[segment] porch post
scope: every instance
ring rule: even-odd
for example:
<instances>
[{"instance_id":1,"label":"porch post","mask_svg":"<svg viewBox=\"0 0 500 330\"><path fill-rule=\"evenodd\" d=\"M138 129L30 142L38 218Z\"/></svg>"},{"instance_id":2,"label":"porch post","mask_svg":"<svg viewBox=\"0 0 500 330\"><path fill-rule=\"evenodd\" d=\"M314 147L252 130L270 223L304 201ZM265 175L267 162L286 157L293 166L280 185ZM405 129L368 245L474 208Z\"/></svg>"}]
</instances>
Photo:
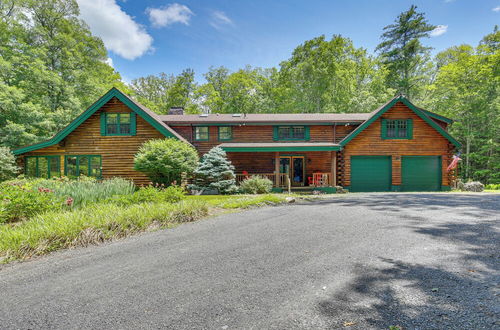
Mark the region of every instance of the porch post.
<instances>
[{"instance_id":1,"label":"porch post","mask_svg":"<svg viewBox=\"0 0 500 330\"><path fill-rule=\"evenodd\" d=\"M279 152L275 152L275 186L278 187L279 187L280 182L279 163Z\"/></svg>"},{"instance_id":2,"label":"porch post","mask_svg":"<svg viewBox=\"0 0 500 330\"><path fill-rule=\"evenodd\" d=\"M337 186L337 180L336 176L337 170L337 162L336 151L332 151L331 154L332 159L331 162L331 174L332 178L331 179L331 183L333 186Z\"/></svg>"}]
</instances>

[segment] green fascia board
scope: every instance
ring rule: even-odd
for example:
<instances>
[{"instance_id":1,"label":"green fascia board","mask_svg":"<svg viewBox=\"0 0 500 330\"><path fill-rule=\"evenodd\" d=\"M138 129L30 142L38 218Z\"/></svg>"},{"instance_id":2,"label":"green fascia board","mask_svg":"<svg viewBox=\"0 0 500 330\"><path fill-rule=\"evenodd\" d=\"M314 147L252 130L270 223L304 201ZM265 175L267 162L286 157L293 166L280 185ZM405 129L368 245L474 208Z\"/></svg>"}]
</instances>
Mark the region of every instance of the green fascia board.
<instances>
[{"instance_id":1,"label":"green fascia board","mask_svg":"<svg viewBox=\"0 0 500 330\"><path fill-rule=\"evenodd\" d=\"M127 96L114 87L104 95L81 114L67 126L50 139L39 143L17 149L12 152L17 156L24 153L57 144L72 132L93 114L114 97L118 98L122 102L139 115L161 133L167 137L177 137L159 123L128 98Z\"/></svg>"},{"instance_id":2,"label":"green fascia board","mask_svg":"<svg viewBox=\"0 0 500 330\"><path fill-rule=\"evenodd\" d=\"M308 151L340 151L342 147L338 146L316 146L318 147L312 146L288 146L286 147L223 147L221 148L227 152L285 152Z\"/></svg>"},{"instance_id":3,"label":"green fascia board","mask_svg":"<svg viewBox=\"0 0 500 330\"><path fill-rule=\"evenodd\" d=\"M402 102L422 119L441 134L445 138L458 148L461 148L461 144L456 140L447 132L439 125L431 119L421 110L415 106L406 98L402 96L394 98L389 102L370 118L362 124L356 129L342 140L339 144L343 147L354 138L358 135L391 108L398 102Z\"/></svg>"},{"instance_id":4,"label":"green fascia board","mask_svg":"<svg viewBox=\"0 0 500 330\"><path fill-rule=\"evenodd\" d=\"M427 115L431 117L447 123L447 124L451 124L455 121L454 120L440 115L426 110L425 109L417 108L422 111Z\"/></svg>"}]
</instances>

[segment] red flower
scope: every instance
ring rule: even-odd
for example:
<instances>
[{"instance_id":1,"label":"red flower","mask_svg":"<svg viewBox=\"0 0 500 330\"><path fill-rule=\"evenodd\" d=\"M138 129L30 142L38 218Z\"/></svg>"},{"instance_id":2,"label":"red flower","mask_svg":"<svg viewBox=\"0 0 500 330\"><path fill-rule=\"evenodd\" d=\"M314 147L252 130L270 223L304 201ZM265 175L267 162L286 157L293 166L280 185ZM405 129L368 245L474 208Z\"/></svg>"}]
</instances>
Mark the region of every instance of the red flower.
<instances>
[{"instance_id":1,"label":"red flower","mask_svg":"<svg viewBox=\"0 0 500 330\"><path fill-rule=\"evenodd\" d=\"M73 198L69 197L65 200L67 201L64 203L68 206L72 206L73 202L74 202Z\"/></svg>"}]
</instances>

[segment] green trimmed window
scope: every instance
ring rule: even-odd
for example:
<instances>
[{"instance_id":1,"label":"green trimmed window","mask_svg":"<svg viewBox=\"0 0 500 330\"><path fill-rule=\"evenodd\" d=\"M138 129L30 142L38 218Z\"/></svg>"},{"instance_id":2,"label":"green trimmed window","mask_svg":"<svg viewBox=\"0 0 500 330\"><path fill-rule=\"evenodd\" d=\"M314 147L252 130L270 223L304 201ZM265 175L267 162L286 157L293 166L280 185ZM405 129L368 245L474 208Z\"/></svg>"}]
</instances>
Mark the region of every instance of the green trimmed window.
<instances>
[{"instance_id":1,"label":"green trimmed window","mask_svg":"<svg viewBox=\"0 0 500 330\"><path fill-rule=\"evenodd\" d=\"M66 155L65 158L65 175L71 178L77 177L81 175L89 176L90 177L101 178L101 174L102 161L101 156L97 155Z\"/></svg>"},{"instance_id":2,"label":"green trimmed window","mask_svg":"<svg viewBox=\"0 0 500 330\"><path fill-rule=\"evenodd\" d=\"M209 139L209 127L207 126L196 126L198 127L194 127L194 137L195 141L208 141Z\"/></svg>"},{"instance_id":3,"label":"green trimmed window","mask_svg":"<svg viewBox=\"0 0 500 330\"><path fill-rule=\"evenodd\" d=\"M381 136L382 134L382 139L412 139L412 119L391 120L387 119L382 119L382 125L381 130L382 128Z\"/></svg>"},{"instance_id":4,"label":"green trimmed window","mask_svg":"<svg viewBox=\"0 0 500 330\"><path fill-rule=\"evenodd\" d=\"M274 126L274 140L310 140L310 130L309 126Z\"/></svg>"},{"instance_id":5,"label":"green trimmed window","mask_svg":"<svg viewBox=\"0 0 500 330\"><path fill-rule=\"evenodd\" d=\"M219 126L218 129L218 140L221 141L225 141L232 140L232 127L230 126Z\"/></svg>"},{"instance_id":6,"label":"green trimmed window","mask_svg":"<svg viewBox=\"0 0 500 330\"><path fill-rule=\"evenodd\" d=\"M136 135L136 115L134 112L128 113L110 113L102 112L101 115L101 135L106 136L119 136Z\"/></svg>"},{"instance_id":7,"label":"green trimmed window","mask_svg":"<svg viewBox=\"0 0 500 330\"><path fill-rule=\"evenodd\" d=\"M27 156L25 159L25 175L28 177L32 177L47 178L58 177L61 175L60 164L60 156Z\"/></svg>"}]
</instances>

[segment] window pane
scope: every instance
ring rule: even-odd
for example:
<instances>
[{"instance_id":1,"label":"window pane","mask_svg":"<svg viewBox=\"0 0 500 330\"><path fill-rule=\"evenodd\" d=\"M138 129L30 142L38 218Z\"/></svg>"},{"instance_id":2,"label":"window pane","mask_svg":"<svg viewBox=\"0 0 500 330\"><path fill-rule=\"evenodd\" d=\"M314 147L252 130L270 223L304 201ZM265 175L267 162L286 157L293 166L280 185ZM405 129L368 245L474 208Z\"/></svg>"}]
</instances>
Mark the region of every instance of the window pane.
<instances>
[{"instance_id":1,"label":"window pane","mask_svg":"<svg viewBox=\"0 0 500 330\"><path fill-rule=\"evenodd\" d=\"M26 176L31 177L36 177L36 158L34 157L26 157Z\"/></svg>"},{"instance_id":2,"label":"window pane","mask_svg":"<svg viewBox=\"0 0 500 330\"><path fill-rule=\"evenodd\" d=\"M398 125L398 137L403 138L407 137L406 136L406 130L407 128L406 121L400 120L401 121L397 121Z\"/></svg>"},{"instance_id":3,"label":"window pane","mask_svg":"<svg viewBox=\"0 0 500 330\"><path fill-rule=\"evenodd\" d=\"M46 157L38 157L38 171L37 176L43 178L48 178L48 161Z\"/></svg>"},{"instance_id":4,"label":"window pane","mask_svg":"<svg viewBox=\"0 0 500 330\"><path fill-rule=\"evenodd\" d=\"M90 158L91 162L90 167L90 176L98 178L102 177L101 176L101 163L100 165L101 160L100 157L96 156L94 156Z\"/></svg>"},{"instance_id":5,"label":"window pane","mask_svg":"<svg viewBox=\"0 0 500 330\"><path fill-rule=\"evenodd\" d=\"M386 122L387 128L387 137L396 137L396 125L395 121L389 120Z\"/></svg>"},{"instance_id":6,"label":"window pane","mask_svg":"<svg viewBox=\"0 0 500 330\"><path fill-rule=\"evenodd\" d=\"M50 167L50 177L59 177L60 175L60 158L58 157L49 157Z\"/></svg>"},{"instance_id":7,"label":"window pane","mask_svg":"<svg viewBox=\"0 0 500 330\"><path fill-rule=\"evenodd\" d=\"M79 174L77 175L82 175L89 176L89 158L86 156L81 156L78 158L79 170Z\"/></svg>"},{"instance_id":8,"label":"window pane","mask_svg":"<svg viewBox=\"0 0 500 330\"><path fill-rule=\"evenodd\" d=\"M106 130L107 134L117 134L118 132L118 114L107 114L106 117L106 126L107 124Z\"/></svg>"},{"instance_id":9,"label":"window pane","mask_svg":"<svg viewBox=\"0 0 500 330\"><path fill-rule=\"evenodd\" d=\"M119 118L120 126L119 125L120 134L130 134L130 114L120 114Z\"/></svg>"},{"instance_id":10,"label":"window pane","mask_svg":"<svg viewBox=\"0 0 500 330\"><path fill-rule=\"evenodd\" d=\"M207 127L195 127L195 139L198 140L208 140L208 132L209 128Z\"/></svg>"},{"instance_id":11,"label":"window pane","mask_svg":"<svg viewBox=\"0 0 500 330\"><path fill-rule=\"evenodd\" d=\"M293 127L292 130L292 138L297 139L304 139L305 137L305 133L304 135L305 130L304 127L300 126L298 127Z\"/></svg>"},{"instance_id":12,"label":"window pane","mask_svg":"<svg viewBox=\"0 0 500 330\"><path fill-rule=\"evenodd\" d=\"M279 133L278 135L279 139L289 139L291 137L290 128L291 127L279 127Z\"/></svg>"},{"instance_id":13,"label":"window pane","mask_svg":"<svg viewBox=\"0 0 500 330\"><path fill-rule=\"evenodd\" d=\"M78 176L77 171L77 157L75 156L68 156L66 159L66 175L71 178Z\"/></svg>"},{"instance_id":14,"label":"window pane","mask_svg":"<svg viewBox=\"0 0 500 330\"><path fill-rule=\"evenodd\" d=\"M228 140L232 138L232 127L219 127L219 139L224 140Z\"/></svg>"}]
</instances>

